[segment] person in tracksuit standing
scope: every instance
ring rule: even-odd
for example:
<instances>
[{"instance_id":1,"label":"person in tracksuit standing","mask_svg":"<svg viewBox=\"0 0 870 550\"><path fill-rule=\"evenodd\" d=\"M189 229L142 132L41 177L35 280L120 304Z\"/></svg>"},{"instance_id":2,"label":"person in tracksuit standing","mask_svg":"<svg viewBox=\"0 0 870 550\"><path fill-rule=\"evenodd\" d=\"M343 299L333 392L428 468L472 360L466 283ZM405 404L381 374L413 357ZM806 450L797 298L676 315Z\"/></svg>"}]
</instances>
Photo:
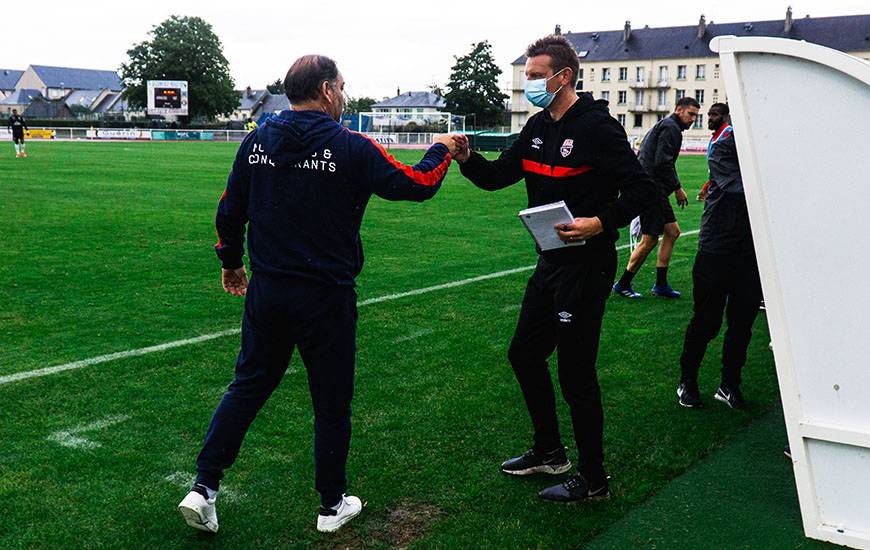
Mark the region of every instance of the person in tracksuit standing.
<instances>
[{"instance_id":1,"label":"person in tracksuit standing","mask_svg":"<svg viewBox=\"0 0 870 550\"><path fill-rule=\"evenodd\" d=\"M12 133L12 137L16 153L16 158L28 158L25 149L25 131L29 129L24 118L18 114L17 110L13 108L11 116L7 119L7 127L11 129Z\"/></svg>"},{"instance_id":2,"label":"person in tracksuit standing","mask_svg":"<svg viewBox=\"0 0 870 550\"><path fill-rule=\"evenodd\" d=\"M609 491L603 453L603 410L596 370L596 363L602 319L615 274L617 229L624 226L656 200L654 185L642 168L628 143L624 129L609 113L606 101L595 101L589 93L575 93L579 61L574 49L563 36L546 36L527 48L525 95L530 102L545 109L529 119L516 142L492 162L463 145L456 157L463 175L480 188L494 192L525 179L529 208L564 200L576 220L557 229L562 241L586 240L584 245L539 253L536 269L528 282L508 356L528 408L534 432L532 449L503 463L500 470L510 475L561 474L572 469L557 426L555 394L546 359L558 348L558 374L563 396L569 405L579 457L578 473L538 494L544 499L567 502L607 496Z\"/></svg>"},{"instance_id":3,"label":"person in tracksuit standing","mask_svg":"<svg viewBox=\"0 0 870 550\"><path fill-rule=\"evenodd\" d=\"M288 71L283 85L292 106L246 136L239 149L216 213L218 242L215 248L222 263L223 285L227 293L246 296L240 348L233 380L215 411L196 462L198 472L194 486L178 507L188 524L203 531L218 531L215 500L224 471L233 464L248 428L284 375L294 349L298 348L306 369L314 413L315 489L321 494L317 530L334 531L361 512L361 499L345 495L347 484L345 469L351 434L351 402L354 386L357 309L354 285L363 263L360 226L367 203L373 194L388 200L424 201L436 195L457 147L455 137L439 135L418 164L411 166L401 164L375 142L338 124L344 106L343 79L334 61L324 56L312 55L299 58ZM252 278L248 284L243 259L246 224Z\"/></svg>"},{"instance_id":4,"label":"person in tracksuit standing","mask_svg":"<svg viewBox=\"0 0 870 550\"><path fill-rule=\"evenodd\" d=\"M716 103L708 109L709 127L714 133L708 148L709 179L701 222L698 249L693 268L693 282L694 314L686 330L683 350L680 358L681 374L677 395L681 405L691 408L702 407L698 383L698 373L709 342L719 334L724 314L728 322L723 343L721 381L713 397L734 409L745 404L741 389L741 375L752 333L752 327L759 310L758 305L763 296L733 130L728 121L730 111L726 103Z\"/></svg>"},{"instance_id":5,"label":"person in tracksuit standing","mask_svg":"<svg viewBox=\"0 0 870 550\"><path fill-rule=\"evenodd\" d=\"M631 256L624 272L613 288L614 293L627 298L640 298L641 294L633 290L631 282L653 249L659 244L659 237L663 236L657 255L656 281L650 292L654 295L667 298L678 298L682 295L668 283L667 274L675 243L680 235L680 229L668 197L673 193L679 206L683 209L689 202L678 178L675 165L681 148L683 131L691 127L698 115L699 105L694 98L684 97L677 100L675 112L660 121L648 131L642 142L638 157L641 164L657 184L659 199L655 205L640 215L641 239Z\"/></svg>"}]
</instances>

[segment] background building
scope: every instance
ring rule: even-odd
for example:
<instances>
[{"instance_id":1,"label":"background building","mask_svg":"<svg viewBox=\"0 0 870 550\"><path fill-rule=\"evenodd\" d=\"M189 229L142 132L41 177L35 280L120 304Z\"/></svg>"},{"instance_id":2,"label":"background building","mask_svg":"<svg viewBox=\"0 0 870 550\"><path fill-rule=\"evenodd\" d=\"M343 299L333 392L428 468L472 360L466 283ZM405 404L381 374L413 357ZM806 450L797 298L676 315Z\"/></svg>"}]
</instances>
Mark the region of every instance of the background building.
<instances>
[{"instance_id":1,"label":"background building","mask_svg":"<svg viewBox=\"0 0 870 550\"><path fill-rule=\"evenodd\" d=\"M265 89L257 90L247 87L246 89L237 91L239 95L239 104L237 108L227 120L234 121L243 121L250 117L256 121L260 119L264 114L270 114L279 112L290 108L290 102L286 95L282 94L274 94Z\"/></svg>"},{"instance_id":2,"label":"background building","mask_svg":"<svg viewBox=\"0 0 870 550\"><path fill-rule=\"evenodd\" d=\"M19 70L4 69L0 69L0 101L15 91L15 86L23 72Z\"/></svg>"},{"instance_id":3,"label":"background building","mask_svg":"<svg viewBox=\"0 0 870 550\"><path fill-rule=\"evenodd\" d=\"M595 98L608 100L611 112L623 125L631 139L642 137L656 121L672 112L677 99L683 96L694 96L701 104L701 113L694 127L684 133L684 143L700 142L704 146L709 135L706 125L706 110L713 103L726 101L724 84L720 75L718 55L708 49L712 37L724 35L780 37L807 41L839 50L864 59L870 59L870 15L794 19L789 7L783 20L723 24L707 23L703 14L697 25L676 27L632 29L628 21L622 30L614 31L568 33L564 35L573 45L580 58L577 89L593 93ZM528 117L541 110L527 103L523 90L525 83L524 69L525 55L513 62L511 131L516 133L524 126Z\"/></svg>"}]
</instances>

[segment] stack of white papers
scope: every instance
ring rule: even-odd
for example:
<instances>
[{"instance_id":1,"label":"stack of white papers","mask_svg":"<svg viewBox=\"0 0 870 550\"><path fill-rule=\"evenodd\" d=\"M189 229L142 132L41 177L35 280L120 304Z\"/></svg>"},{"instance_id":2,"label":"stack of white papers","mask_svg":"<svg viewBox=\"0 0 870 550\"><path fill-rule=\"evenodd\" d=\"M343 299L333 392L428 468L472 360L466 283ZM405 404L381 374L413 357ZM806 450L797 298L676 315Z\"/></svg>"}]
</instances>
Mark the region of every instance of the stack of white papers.
<instances>
[{"instance_id":1,"label":"stack of white papers","mask_svg":"<svg viewBox=\"0 0 870 550\"><path fill-rule=\"evenodd\" d=\"M567 243L560 240L555 227L562 224L569 224L574 222L574 217L563 200L558 202L526 209L519 212L519 217L528 230L541 252L566 247L584 245L586 241L580 240Z\"/></svg>"}]
</instances>

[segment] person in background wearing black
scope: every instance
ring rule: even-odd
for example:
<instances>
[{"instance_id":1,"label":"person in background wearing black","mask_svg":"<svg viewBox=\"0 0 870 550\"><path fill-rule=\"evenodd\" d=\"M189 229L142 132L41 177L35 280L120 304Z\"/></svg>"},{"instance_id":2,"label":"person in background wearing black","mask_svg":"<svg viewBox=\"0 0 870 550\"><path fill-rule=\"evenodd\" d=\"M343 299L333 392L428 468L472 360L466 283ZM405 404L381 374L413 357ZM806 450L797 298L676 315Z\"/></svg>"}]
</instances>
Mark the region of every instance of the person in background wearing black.
<instances>
[{"instance_id":1,"label":"person in background wearing black","mask_svg":"<svg viewBox=\"0 0 870 550\"><path fill-rule=\"evenodd\" d=\"M709 108L709 129L715 132L707 154L710 177L701 222L698 250L693 268L693 282L694 314L687 328L680 362L681 376L677 392L679 402L683 407L697 408L702 406L698 384L698 373L708 344L721 330L723 312L727 320L722 356L721 383L713 397L734 409L745 405L741 390L741 372L745 362L752 329L762 292L733 131L729 123L728 104L716 103Z\"/></svg>"},{"instance_id":2,"label":"person in background wearing black","mask_svg":"<svg viewBox=\"0 0 870 550\"><path fill-rule=\"evenodd\" d=\"M16 158L26 158L24 132L29 129L24 118L18 114L17 110L13 108L12 113L7 122L7 127L11 129L13 141L16 153Z\"/></svg>"},{"instance_id":3,"label":"person in background wearing black","mask_svg":"<svg viewBox=\"0 0 870 550\"><path fill-rule=\"evenodd\" d=\"M656 183L660 194L658 202L640 216L642 239L632 253L625 271L613 288L614 293L627 298L640 298L641 294L634 291L631 285L633 279L662 236L662 241L658 251L656 282L651 291L653 295L669 298L679 298L681 294L670 286L667 280L667 272L675 243L680 235L680 229L668 197L673 193L679 206L684 209L689 201L678 179L675 164L681 148L683 131L691 127L696 120L700 106L694 98L684 97L677 101L675 112L657 123L643 139L639 153L639 162Z\"/></svg>"},{"instance_id":4,"label":"person in background wearing black","mask_svg":"<svg viewBox=\"0 0 870 550\"><path fill-rule=\"evenodd\" d=\"M530 117L516 142L492 162L463 145L455 157L463 175L483 190L496 191L525 179L529 208L564 200L575 219L572 223L558 225L558 235L564 242L585 241L584 245L543 252L539 250L537 268L529 280L508 356L526 403L533 427L533 446L528 452L501 463L501 470L509 475L560 474L572 469L558 429L555 395L547 360L554 350L558 350L558 374L562 393L570 408L579 458L577 474L538 493L542 499L569 502L608 497L609 487L604 465L603 436L603 410L596 369L601 324L616 269L617 228L623 227L657 200L654 185L637 160L627 140L624 129L610 114L605 101L595 101L590 94L575 92L579 65L577 53L563 36L547 36L527 47L525 97L544 110Z\"/></svg>"}]
</instances>

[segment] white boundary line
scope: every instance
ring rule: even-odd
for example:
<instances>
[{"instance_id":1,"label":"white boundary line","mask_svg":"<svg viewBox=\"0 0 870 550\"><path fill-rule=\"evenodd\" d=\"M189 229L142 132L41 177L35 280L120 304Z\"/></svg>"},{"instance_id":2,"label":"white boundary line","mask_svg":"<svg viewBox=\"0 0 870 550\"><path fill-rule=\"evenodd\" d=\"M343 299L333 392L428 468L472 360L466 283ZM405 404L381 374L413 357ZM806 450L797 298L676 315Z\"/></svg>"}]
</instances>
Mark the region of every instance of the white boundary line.
<instances>
[{"instance_id":1,"label":"white boundary line","mask_svg":"<svg viewBox=\"0 0 870 550\"><path fill-rule=\"evenodd\" d=\"M235 335L241 333L239 327L228 330L207 334L192 338L174 341L152 346L102 355L70 363L39 369L14 373L0 377L0 386L27 379L41 377L125 358L135 357L185 346L205 342L226 336ZM535 265L526 266L487 274L423 288L371 298L358 303L359 307L428 293L462 286L486 280L498 278L534 269ZM681 233L685 236L697 234L700 230L692 230ZM617 251L629 248L628 244L616 246Z\"/></svg>"},{"instance_id":2,"label":"white boundary line","mask_svg":"<svg viewBox=\"0 0 870 550\"><path fill-rule=\"evenodd\" d=\"M106 418L65 430L60 430L53 433L47 437L47 440L55 442L62 446L77 449L95 449L103 446L99 443L76 435L91 431L102 430L130 419L130 415L122 414L105 417Z\"/></svg>"}]
</instances>

